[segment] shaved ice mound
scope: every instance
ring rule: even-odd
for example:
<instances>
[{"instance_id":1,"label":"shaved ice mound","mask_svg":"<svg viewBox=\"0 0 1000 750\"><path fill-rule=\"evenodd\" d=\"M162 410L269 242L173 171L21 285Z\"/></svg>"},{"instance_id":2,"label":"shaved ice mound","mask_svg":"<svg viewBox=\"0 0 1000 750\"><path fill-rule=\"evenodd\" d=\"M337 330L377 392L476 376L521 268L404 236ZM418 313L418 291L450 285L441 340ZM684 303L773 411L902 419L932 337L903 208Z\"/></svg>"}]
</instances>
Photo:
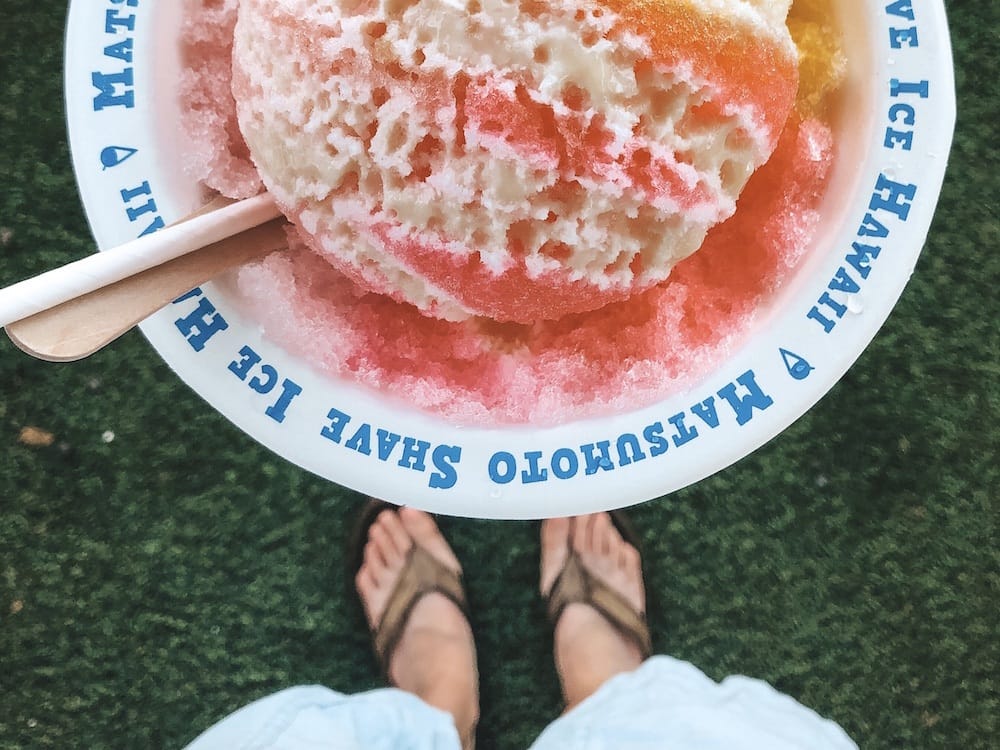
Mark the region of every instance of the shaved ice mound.
<instances>
[{"instance_id":1,"label":"shaved ice mound","mask_svg":"<svg viewBox=\"0 0 1000 750\"><path fill-rule=\"evenodd\" d=\"M263 182L309 246L361 287L413 305L427 315L456 321L478 316L525 324L598 309L663 283L677 263L698 249L710 228L729 218L750 175L771 156L795 101L798 75L796 50L785 22L789 1L689 0L570 2L563 0L416 0L375 2L320 0L240 0L233 52L233 90L240 127Z\"/></svg>"},{"instance_id":2,"label":"shaved ice mound","mask_svg":"<svg viewBox=\"0 0 1000 750\"><path fill-rule=\"evenodd\" d=\"M453 322L425 317L414 307L359 288L304 245L239 270L238 284L246 300L269 300L266 333L330 373L354 380L460 423L498 422L544 425L626 410L655 400L709 371L740 339L761 303L794 268L805 246L797 239L810 237L818 215L810 208L819 200L832 148L829 130L814 120L787 128L773 159L752 178L764 188L747 207L708 235L704 247L677 267L670 282L598 310L529 325L497 322L482 318Z\"/></svg>"},{"instance_id":3,"label":"shaved ice mound","mask_svg":"<svg viewBox=\"0 0 1000 750\"><path fill-rule=\"evenodd\" d=\"M837 151L829 113L846 71L828 0L795 0L787 19L798 51L799 83L790 114L778 129L771 158L750 176L731 217L708 230L699 250L676 264L665 281L594 310L529 323L499 322L483 316L454 321L427 317L417 306L379 292L293 232L290 249L240 269L234 278L240 307L261 325L267 337L329 376L367 386L383 397L458 423L550 425L643 407L688 387L711 372L740 345L774 294L793 276L814 237L830 168ZM182 85L185 125L193 140L188 169L208 186L234 198L255 193L247 174L257 175L235 122L234 98L220 94L230 83L231 36L207 42L202 20L208 12L218 27L236 24L237 0L187 0L185 48L189 67ZM787 3L752 2L756 14L783 18ZM742 60L739 65L752 68L758 62Z\"/></svg>"}]
</instances>

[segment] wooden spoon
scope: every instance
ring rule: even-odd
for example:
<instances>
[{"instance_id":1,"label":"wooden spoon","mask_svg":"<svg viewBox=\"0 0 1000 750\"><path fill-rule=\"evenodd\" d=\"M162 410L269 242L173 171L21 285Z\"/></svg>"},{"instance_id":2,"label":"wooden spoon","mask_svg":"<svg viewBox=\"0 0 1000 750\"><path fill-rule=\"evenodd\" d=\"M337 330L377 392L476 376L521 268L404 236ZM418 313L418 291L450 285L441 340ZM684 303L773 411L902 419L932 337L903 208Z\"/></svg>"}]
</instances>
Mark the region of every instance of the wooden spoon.
<instances>
[{"instance_id":1,"label":"wooden spoon","mask_svg":"<svg viewBox=\"0 0 1000 750\"><path fill-rule=\"evenodd\" d=\"M13 343L30 355L47 361L66 362L88 357L179 296L231 268L286 247L285 220L267 193L238 202L222 198L167 228L112 249L95 254L0 290L0 321Z\"/></svg>"}]
</instances>

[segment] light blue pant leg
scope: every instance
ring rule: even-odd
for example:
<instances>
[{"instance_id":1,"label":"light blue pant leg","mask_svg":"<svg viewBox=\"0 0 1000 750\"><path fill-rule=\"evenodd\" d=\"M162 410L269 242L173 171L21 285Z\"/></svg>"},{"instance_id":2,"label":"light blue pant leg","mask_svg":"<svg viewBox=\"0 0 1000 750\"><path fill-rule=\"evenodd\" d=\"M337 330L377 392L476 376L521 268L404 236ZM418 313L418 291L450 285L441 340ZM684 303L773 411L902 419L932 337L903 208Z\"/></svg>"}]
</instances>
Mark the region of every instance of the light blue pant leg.
<instances>
[{"instance_id":1,"label":"light blue pant leg","mask_svg":"<svg viewBox=\"0 0 1000 750\"><path fill-rule=\"evenodd\" d=\"M637 671L617 676L572 711L553 722L533 744L531 750L795 750L858 750L841 728L761 681L734 675L717 684L692 665L663 655L647 660ZM412 694L392 688L349 696L318 686L302 686L279 692L246 706L204 732L186 750L448 750L460 750L460 740L450 715L431 707Z\"/></svg>"},{"instance_id":2,"label":"light blue pant leg","mask_svg":"<svg viewBox=\"0 0 1000 750\"><path fill-rule=\"evenodd\" d=\"M781 750L858 750L841 728L761 681L734 675L717 684L691 664L664 655L648 659L637 671L615 677L573 710L553 722L533 744L531 750Z\"/></svg>"},{"instance_id":3,"label":"light blue pant leg","mask_svg":"<svg viewBox=\"0 0 1000 750\"><path fill-rule=\"evenodd\" d=\"M298 686L267 696L238 710L207 730L190 744L185 750L454 750L461 750L461 742L450 714L430 706L412 694L396 689L381 689L355 695L345 695L321 686Z\"/></svg>"}]
</instances>

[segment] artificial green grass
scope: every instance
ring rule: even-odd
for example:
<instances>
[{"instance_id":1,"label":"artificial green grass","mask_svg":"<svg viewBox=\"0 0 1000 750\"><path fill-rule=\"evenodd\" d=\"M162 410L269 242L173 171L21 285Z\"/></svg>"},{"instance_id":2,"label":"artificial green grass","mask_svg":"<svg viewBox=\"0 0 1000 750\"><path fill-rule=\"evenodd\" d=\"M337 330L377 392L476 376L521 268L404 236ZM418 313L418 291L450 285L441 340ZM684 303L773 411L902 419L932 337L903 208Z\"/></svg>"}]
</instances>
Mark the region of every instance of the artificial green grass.
<instances>
[{"instance_id":1,"label":"artificial green grass","mask_svg":"<svg viewBox=\"0 0 1000 750\"><path fill-rule=\"evenodd\" d=\"M998 496L1000 492L1000 355L995 93L1000 5L949 2L957 69L959 120L949 173L930 238L912 280L886 326L848 375L811 411L773 442L710 480L633 510L644 544L657 649L693 662L715 678L738 672L762 678L839 723L864 748L992 748L1000 737ZM379 685L364 627L343 571L350 516L361 501L357 495L298 470L262 448L202 405L134 332L86 361L62 366L39 363L0 340L0 748L178 748L228 711L289 684L320 683L349 693ZM47 0L6 0L0 39L0 283L7 283L90 252L91 241L71 173L62 112L61 61L65 4ZM523 748L560 710L547 627L536 596L537 530L535 524L444 519L443 526L465 564L483 677L482 748ZM28 447L17 440L26 425L54 435L48 447Z\"/></svg>"}]
</instances>

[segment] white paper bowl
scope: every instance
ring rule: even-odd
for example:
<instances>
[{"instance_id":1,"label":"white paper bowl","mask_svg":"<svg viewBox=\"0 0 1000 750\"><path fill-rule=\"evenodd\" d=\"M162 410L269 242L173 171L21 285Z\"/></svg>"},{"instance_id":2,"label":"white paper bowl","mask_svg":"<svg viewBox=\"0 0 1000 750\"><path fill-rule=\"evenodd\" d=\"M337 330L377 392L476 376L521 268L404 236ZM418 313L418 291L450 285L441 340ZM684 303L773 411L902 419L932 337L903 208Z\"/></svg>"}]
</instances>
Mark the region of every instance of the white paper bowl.
<instances>
[{"instance_id":1,"label":"white paper bowl","mask_svg":"<svg viewBox=\"0 0 1000 750\"><path fill-rule=\"evenodd\" d=\"M262 336L256 323L241 316L220 285L209 283L148 319L140 328L163 359L211 406L274 452L312 472L355 490L437 512L475 517L536 518L622 507L670 493L723 469L777 435L821 398L855 361L890 313L913 269L927 233L943 179L955 118L952 60L943 2L879 4L847 0L840 4L851 68L845 105L838 124L839 150L815 243L791 281L783 287L733 354L687 391L631 411L549 427L461 427L361 387L325 376ZM99 247L108 248L187 214L198 201L199 187L181 172L176 156L183 147L176 99L180 2L74 2L70 4L66 56L66 97L72 154L83 202ZM858 237L869 212L889 230L886 237ZM878 247L877 255L858 256L852 246L857 242ZM708 402L715 411L707 419L691 406ZM379 452L378 430L391 437ZM838 284L830 282L846 272L850 282ZM364 453L366 429L372 448Z\"/></svg>"}]
</instances>

